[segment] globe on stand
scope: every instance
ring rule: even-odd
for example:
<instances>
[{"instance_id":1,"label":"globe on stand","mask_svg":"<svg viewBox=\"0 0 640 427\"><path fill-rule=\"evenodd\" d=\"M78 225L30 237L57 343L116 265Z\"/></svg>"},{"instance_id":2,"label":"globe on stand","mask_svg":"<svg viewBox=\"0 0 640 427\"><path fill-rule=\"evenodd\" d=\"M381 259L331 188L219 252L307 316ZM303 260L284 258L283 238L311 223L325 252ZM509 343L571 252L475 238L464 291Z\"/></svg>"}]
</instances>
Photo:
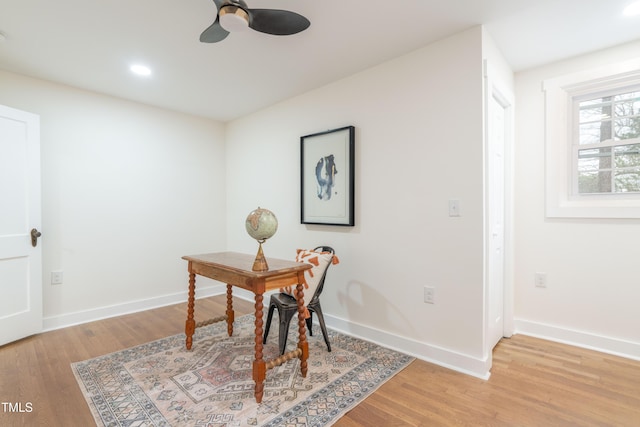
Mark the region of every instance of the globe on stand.
<instances>
[{"instance_id":1,"label":"globe on stand","mask_svg":"<svg viewBox=\"0 0 640 427\"><path fill-rule=\"evenodd\" d=\"M277 230L278 224L277 219L273 213L269 210L258 207L257 209L249 213L246 219L245 224L247 232L250 236L258 241L259 245L259 249L253 264L252 271L268 271L268 265L262 249L262 245L266 240L274 235Z\"/></svg>"}]
</instances>

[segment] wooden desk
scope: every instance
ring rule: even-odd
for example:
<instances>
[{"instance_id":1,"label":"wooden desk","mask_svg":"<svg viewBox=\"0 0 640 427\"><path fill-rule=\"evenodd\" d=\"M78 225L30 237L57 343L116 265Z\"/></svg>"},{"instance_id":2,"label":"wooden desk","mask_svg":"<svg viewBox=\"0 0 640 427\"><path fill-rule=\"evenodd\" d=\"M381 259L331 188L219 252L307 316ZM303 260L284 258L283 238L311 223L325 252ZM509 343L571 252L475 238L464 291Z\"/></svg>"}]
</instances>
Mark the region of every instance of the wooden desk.
<instances>
[{"instance_id":1,"label":"wooden desk","mask_svg":"<svg viewBox=\"0 0 640 427\"><path fill-rule=\"evenodd\" d=\"M186 348L191 349L193 342L192 338L196 328L221 321L226 320L228 335L232 337L233 331L234 313L232 303L232 287L236 286L255 293L255 359L253 363L253 378L255 382L255 398L258 403L262 401L266 371L293 358L299 358L302 376L307 377L308 342L306 338L303 291L304 271L311 268L311 264L267 258L269 270L264 272L251 271L255 256L231 252L216 253L187 256L181 257L188 261L189 284L187 320L185 326ZM295 284L298 294L298 315L299 337L297 349L266 363L263 358L263 295L265 291L276 289ZM195 283L196 274L227 283L227 310L224 316L196 323L194 319Z\"/></svg>"}]
</instances>

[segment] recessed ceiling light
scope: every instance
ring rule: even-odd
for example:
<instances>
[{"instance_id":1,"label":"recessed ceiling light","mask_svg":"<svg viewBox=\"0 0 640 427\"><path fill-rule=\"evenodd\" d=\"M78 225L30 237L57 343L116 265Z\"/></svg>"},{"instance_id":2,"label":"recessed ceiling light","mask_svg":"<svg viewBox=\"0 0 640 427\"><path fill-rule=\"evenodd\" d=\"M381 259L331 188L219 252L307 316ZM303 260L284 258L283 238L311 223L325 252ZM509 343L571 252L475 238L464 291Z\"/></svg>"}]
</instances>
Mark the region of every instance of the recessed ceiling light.
<instances>
[{"instance_id":1,"label":"recessed ceiling light","mask_svg":"<svg viewBox=\"0 0 640 427\"><path fill-rule=\"evenodd\" d=\"M637 1L628 5L627 5L623 11L624 16L635 16L640 15L640 1Z\"/></svg>"},{"instance_id":2,"label":"recessed ceiling light","mask_svg":"<svg viewBox=\"0 0 640 427\"><path fill-rule=\"evenodd\" d=\"M130 70L134 73L141 76L149 76L151 73L151 69L143 65L135 64L130 67Z\"/></svg>"}]
</instances>

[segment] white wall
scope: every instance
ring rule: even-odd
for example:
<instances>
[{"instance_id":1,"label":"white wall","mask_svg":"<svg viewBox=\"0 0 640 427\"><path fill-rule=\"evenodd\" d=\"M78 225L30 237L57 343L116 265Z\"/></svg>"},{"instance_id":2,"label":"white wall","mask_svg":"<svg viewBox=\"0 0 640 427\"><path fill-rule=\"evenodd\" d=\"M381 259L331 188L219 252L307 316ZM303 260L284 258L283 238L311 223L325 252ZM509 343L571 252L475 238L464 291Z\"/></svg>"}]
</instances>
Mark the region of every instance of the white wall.
<instances>
[{"instance_id":1,"label":"white wall","mask_svg":"<svg viewBox=\"0 0 640 427\"><path fill-rule=\"evenodd\" d=\"M244 217L257 206L271 209L279 219L279 232L263 246L267 256L293 258L296 248L326 244L334 247L342 263L331 267L323 296L323 309L331 325L426 358L479 375L487 374L483 352L483 170L482 29L477 27L330 85L230 123L227 129L228 244L231 250L255 252L257 245L244 231ZM300 136L353 124L356 129L356 227L300 225L299 148ZM448 199L460 199L462 217L448 217ZM435 305L423 303L423 286L435 286Z\"/></svg>"},{"instance_id":2,"label":"white wall","mask_svg":"<svg viewBox=\"0 0 640 427\"><path fill-rule=\"evenodd\" d=\"M640 41L553 64L516 74L516 95L517 101L515 163L515 226L516 246L515 281L516 285L515 300L516 328L521 332L640 358L640 277L639 262L640 220L595 219L591 220L545 218L544 193L544 97L541 88L543 80L637 57L640 50ZM546 272L548 281L547 288L535 288L533 278L535 272Z\"/></svg>"},{"instance_id":3,"label":"white wall","mask_svg":"<svg viewBox=\"0 0 640 427\"><path fill-rule=\"evenodd\" d=\"M0 71L0 103L41 115L42 215L45 328L49 328L184 300L188 279L183 255L226 249L226 213L224 125L212 121L150 107L73 88ZM50 271L64 271L64 284L57 286L50 285Z\"/></svg>"},{"instance_id":4,"label":"white wall","mask_svg":"<svg viewBox=\"0 0 640 427\"><path fill-rule=\"evenodd\" d=\"M280 230L265 246L267 256L292 258L296 248L327 244L335 248L343 263L332 267L322 303L331 325L475 375L483 375L488 366L483 347L483 173L482 58L497 58L480 26L438 42L410 54L228 124L222 124L0 71L0 103L41 115L44 273L48 283L50 271L64 270L64 285L44 285L46 325L53 327L185 299L186 280L183 254L227 249L253 253L257 248L244 229L244 217L257 206L270 208L279 216ZM640 42L520 73L516 77L515 212L515 306L516 330L640 358L640 291L635 243L640 237L640 220L551 220L544 217L544 144L542 80L638 55ZM347 125L356 126L356 227L304 226L299 223L299 136ZM462 218L447 217L447 201L460 199ZM423 304L423 285L436 286L435 305ZM532 286L535 271L548 273L547 289Z\"/></svg>"}]
</instances>

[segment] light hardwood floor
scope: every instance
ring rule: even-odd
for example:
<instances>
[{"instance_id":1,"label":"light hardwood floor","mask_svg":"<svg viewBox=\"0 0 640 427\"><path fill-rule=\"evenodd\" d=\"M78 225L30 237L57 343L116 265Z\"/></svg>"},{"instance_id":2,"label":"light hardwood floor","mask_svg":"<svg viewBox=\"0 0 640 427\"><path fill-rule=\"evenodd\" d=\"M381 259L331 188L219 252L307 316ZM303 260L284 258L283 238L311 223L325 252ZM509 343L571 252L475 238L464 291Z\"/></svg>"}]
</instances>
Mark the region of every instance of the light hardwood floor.
<instances>
[{"instance_id":1,"label":"light hardwood floor","mask_svg":"<svg viewBox=\"0 0 640 427\"><path fill-rule=\"evenodd\" d=\"M417 360L385 384L372 395L336 423L336 427L450 426L640 426L640 362L523 336L518 335L502 341L495 349L491 379L485 381ZM186 303L48 332L0 347L0 403L0 427L24 426L83 427L95 424L70 368L69 364L183 332L186 313ZM225 313L225 295L197 301L196 318L205 318ZM237 315L253 313L253 303L235 298L234 305ZM20 403L23 410L27 410L27 401L31 404L32 412L7 412L5 403Z\"/></svg>"}]
</instances>

